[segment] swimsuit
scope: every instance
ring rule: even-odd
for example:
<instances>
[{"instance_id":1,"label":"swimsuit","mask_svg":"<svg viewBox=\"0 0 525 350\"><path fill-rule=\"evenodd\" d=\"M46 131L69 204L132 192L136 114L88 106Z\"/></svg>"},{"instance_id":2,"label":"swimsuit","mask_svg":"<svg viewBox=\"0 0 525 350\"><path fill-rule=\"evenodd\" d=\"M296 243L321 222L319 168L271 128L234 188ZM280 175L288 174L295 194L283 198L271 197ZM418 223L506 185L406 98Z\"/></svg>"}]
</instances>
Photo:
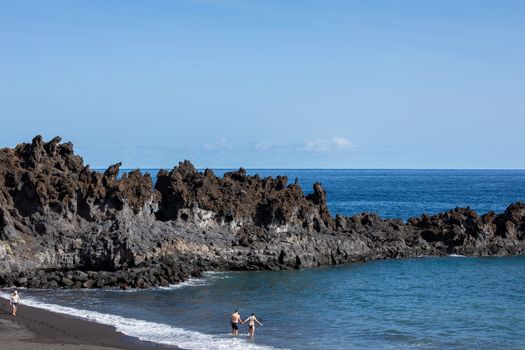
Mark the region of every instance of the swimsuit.
<instances>
[{"instance_id":1,"label":"swimsuit","mask_svg":"<svg viewBox=\"0 0 525 350\"><path fill-rule=\"evenodd\" d=\"M237 330L238 330L238 328L237 323L231 322L231 325L232 329Z\"/></svg>"}]
</instances>

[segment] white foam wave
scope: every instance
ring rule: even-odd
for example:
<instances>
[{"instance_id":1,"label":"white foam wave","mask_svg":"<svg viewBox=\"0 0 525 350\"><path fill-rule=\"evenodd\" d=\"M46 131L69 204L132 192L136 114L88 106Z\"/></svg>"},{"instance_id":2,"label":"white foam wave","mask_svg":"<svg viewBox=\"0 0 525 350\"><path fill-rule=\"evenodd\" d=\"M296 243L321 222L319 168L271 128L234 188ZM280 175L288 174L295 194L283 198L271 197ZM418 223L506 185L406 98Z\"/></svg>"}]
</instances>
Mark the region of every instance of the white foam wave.
<instances>
[{"instance_id":1,"label":"white foam wave","mask_svg":"<svg viewBox=\"0 0 525 350\"><path fill-rule=\"evenodd\" d=\"M172 290L179 289L187 287L193 287L206 286L212 284L214 280L226 279L231 277L222 272L205 272L203 278L190 278L183 282L176 284L171 285L168 287L159 287L159 289L165 289Z\"/></svg>"},{"instance_id":2,"label":"white foam wave","mask_svg":"<svg viewBox=\"0 0 525 350\"><path fill-rule=\"evenodd\" d=\"M271 350L276 348L269 346L260 345L251 343L240 337L239 338L224 334L218 335L213 335L187 330L169 325L115 315L86 310L72 308L43 302L30 297L23 299L23 304L34 307L43 309L57 313L73 316L90 321L115 327L117 331L144 341L148 341L162 344L178 346L188 350L199 349L214 349L218 350L233 349ZM4 292L0 292L0 297L9 299L10 295Z\"/></svg>"},{"instance_id":3,"label":"white foam wave","mask_svg":"<svg viewBox=\"0 0 525 350\"><path fill-rule=\"evenodd\" d=\"M450 254L449 257L459 257L464 258L468 256L457 254Z\"/></svg>"},{"instance_id":4,"label":"white foam wave","mask_svg":"<svg viewBox=\"0 0 525 350\"><path fill-rule=\"evenodd\" d=\"M205 286L210 285L213 281L223 279L227 279L231 277L225 272L205 272L203 276L204 277L196 278L191 277L185 281L177 284L172 284L166 287L154 287L148 290L174 290L183 288L188 287L194 287ZM136 288L125 289L111 288L100 290L101 291L108 292L125 293L144 292L144 289ZM90 289L79 289L78 291L92 292L98 290Z\"/></svg>"}]
</instances>

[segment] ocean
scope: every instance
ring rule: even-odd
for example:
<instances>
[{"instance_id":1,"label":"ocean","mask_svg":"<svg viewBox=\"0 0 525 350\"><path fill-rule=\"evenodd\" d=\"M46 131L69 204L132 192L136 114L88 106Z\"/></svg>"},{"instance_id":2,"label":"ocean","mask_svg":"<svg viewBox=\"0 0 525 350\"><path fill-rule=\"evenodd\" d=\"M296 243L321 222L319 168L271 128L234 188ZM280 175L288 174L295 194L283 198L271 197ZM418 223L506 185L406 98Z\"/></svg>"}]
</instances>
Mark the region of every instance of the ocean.
<instances>
[{"instance_id":1,"label":"ocean","mask_svg":"<svg viewBox=\"0 0 525 350\"><path fill-rule=\"evenodd\" d=\"M23 290L24 303L116 326L123 333L145 340L179 346L186 349L525 349L525 257L504 257L476 258L452 256L441 258L424 257L411 259L388 260L324 268L273 272L207 272L203 278L190 280L179 285L143 291L97 290ZM296 176L307 194L314 181L321 182L327 192L328 204L332 214L352 215L365 211L375 211L383 217L407 219L424 213L432 214L461 206L467 206L481 213L491 210L501 212L511 203L518 200L525 201L525 170L285 170L252 169L247 173L265 176L288 175L290 183ZM257 327L255 337L249 340L246 326L241 326L240 336L234 337L229 334L229 315L237 308L245 319L253 311L264 325ZM218 176L227 170L215 170ZM157 170L149 170L154 176Z\"/></svg>"}]
</instances>

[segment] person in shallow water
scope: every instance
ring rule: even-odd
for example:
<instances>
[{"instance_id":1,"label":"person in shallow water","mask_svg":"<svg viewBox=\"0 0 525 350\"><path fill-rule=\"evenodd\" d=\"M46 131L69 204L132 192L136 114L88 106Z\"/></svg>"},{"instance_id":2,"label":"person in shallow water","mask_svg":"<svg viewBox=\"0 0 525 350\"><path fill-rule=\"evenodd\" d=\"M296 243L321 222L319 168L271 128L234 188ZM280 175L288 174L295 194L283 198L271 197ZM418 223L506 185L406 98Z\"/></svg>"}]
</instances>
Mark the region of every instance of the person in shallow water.
<instances>
[{"instance_id":1,"label":"person in shallow water","mask_svg":"<svg viewBox=\"0 0 525 350\"><path fill-rule=\"evenodd\" d=\"M249 322L249 336L254 336L255 330L255 323L257 323L262 326L263 324L258 321L254 313L252 313L252 315L247 318L244 322Z\"/></svg>"},{"instance_id":2,"label":"person in shallow water","mask_svg":"<svg viewBox=\"0 0 525 350\"><path fill-rule=\"evenodd\" d=\"M243 323L243 322L238 310L235 310L233 314L231 316L231 323L232 333L233 335L237 335L238 333L238 323L244 324Z\"/></svg>"},{"instance_id":3,"label":"person in shallow water","mask_svg":"<svg viewBox=\"0 0 525 350\"><path fill-rule=\"evenodd\" d=\"M12 315L15 316L16 316L17 309L20 303L20 297L16 290L11 294L10 304L12 307Z\"/></svg>"}]
</instances>

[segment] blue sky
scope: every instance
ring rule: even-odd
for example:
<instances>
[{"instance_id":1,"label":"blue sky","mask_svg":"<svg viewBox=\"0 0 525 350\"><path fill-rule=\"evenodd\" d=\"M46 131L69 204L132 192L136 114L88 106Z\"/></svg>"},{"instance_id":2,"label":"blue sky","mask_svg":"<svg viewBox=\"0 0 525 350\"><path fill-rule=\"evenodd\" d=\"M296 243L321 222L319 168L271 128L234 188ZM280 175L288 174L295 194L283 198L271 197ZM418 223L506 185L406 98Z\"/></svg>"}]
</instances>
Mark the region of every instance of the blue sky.
<instances>
[{"instance_id":1,"label":"blue sky","mask_svg":"<svg viewBox=\"0 0 525 350\"><path fill-rule=\"evenodd\" d=\"M218 0L158 1L29 1L2 1L0 18L0 146L13 146L41 133L46 139L59 135L75 144L76 150L93 167L103 167L122 160L125 167L171 167L181 159L191 159L198 167L299 168L525 168L525 1L372 1Z\"/></svg>"}]
</instances>

